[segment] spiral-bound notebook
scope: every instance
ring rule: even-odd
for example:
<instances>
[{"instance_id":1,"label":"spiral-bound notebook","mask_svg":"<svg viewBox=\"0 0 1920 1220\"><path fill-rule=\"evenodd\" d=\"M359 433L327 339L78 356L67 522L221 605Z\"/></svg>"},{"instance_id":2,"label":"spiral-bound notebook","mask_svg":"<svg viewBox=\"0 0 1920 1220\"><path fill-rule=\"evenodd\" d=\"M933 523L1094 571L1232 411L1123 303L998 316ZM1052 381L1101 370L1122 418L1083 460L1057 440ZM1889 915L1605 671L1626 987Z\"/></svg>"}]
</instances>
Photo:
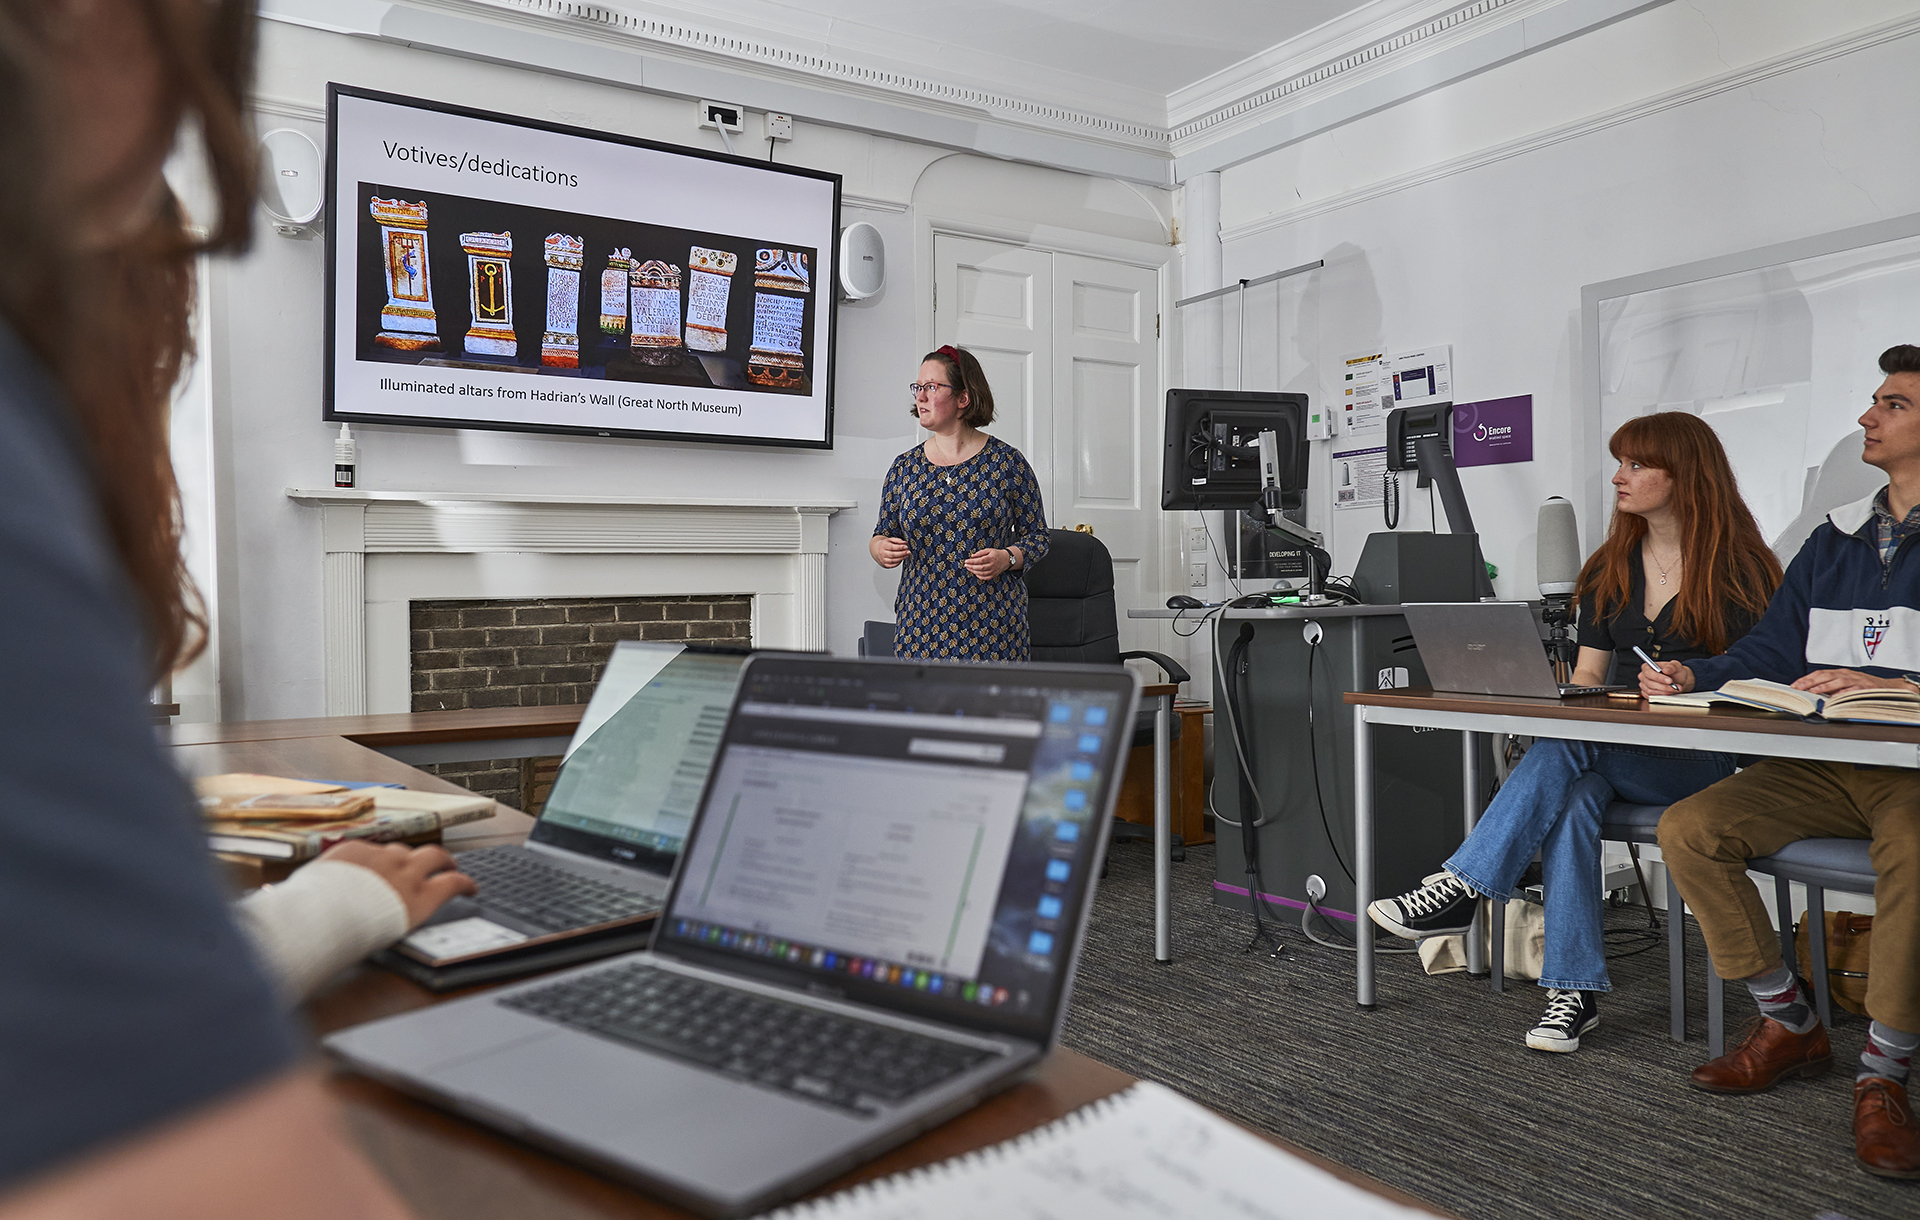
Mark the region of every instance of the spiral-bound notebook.
<instances>
[{"instance_id":1,"label":"spiral-bound notebook","mask_svg":"<svg viewBox=\"0 0 1920 1220\"><path fill-rule=\"evenodd\" d=\"M1229 1216L1250 1220L1335 1216L1348 1220L1400 1220L1433 1215L1388 1200L1287 1152L1163 1086L1145 1081L1016 1139L963 1156L769 1213L762 1220L1043 1220L1084 1217L1117 1220L1174 1216Z\"/></svg>"}]
</instances>

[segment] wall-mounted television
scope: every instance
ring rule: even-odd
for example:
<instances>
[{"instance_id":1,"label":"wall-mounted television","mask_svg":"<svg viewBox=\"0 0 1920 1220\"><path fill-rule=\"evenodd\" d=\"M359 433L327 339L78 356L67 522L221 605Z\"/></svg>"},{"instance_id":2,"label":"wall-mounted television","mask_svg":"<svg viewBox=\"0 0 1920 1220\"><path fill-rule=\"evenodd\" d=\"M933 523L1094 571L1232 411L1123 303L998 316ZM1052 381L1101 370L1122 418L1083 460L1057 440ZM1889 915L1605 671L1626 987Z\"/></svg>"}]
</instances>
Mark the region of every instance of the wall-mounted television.
<instances>
[{"instance_id":1,"label":"wall-mounted television","mask_svg":"<svg viewBox=\"0 0 1920 1220\"><path fill-rule=\"evenodd\" d=\"M833 288L841 178L833 174L331 84L328 91L326 420L830 448L832 440L835 323Z\"/></svg>"}]
</instances>

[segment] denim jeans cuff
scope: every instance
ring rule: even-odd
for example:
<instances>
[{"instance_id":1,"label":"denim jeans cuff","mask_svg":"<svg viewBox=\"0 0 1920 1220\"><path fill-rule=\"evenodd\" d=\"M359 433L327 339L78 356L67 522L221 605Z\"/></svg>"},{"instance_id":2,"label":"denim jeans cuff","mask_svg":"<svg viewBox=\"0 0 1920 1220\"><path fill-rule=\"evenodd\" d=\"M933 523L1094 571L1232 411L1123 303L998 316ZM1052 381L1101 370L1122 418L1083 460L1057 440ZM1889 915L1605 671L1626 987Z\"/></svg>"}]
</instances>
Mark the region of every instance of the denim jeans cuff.
<instances>
[{"instance_id":1,"label":"denim jeans cuff","mask_svg":"<svg viewBox=\"0 0 1920 1220\"><path fill-rule=\"evenodd\" d=\"M1538 985L1544 988L1551 988L1563 990L1597 992L1610 992L1612 988L1610 981L1582 981L1554 980L1543 977L1538 980Z\"/></svg>"},{"instance_id":2,"label":"denim jeans cuff","mask_svg":"<svg viewBox=\"0 0 1920 1220\"><path fill-rule=\"evenodd\" d=\"M1470 888L1477 896L1496 900L1504 903L1510 900L1512 896L1510 892L1499 892L1477 880L1457 866L1454 861L1450 860L1443 864L1443 869Z\"/></svg>"}]
</instances>

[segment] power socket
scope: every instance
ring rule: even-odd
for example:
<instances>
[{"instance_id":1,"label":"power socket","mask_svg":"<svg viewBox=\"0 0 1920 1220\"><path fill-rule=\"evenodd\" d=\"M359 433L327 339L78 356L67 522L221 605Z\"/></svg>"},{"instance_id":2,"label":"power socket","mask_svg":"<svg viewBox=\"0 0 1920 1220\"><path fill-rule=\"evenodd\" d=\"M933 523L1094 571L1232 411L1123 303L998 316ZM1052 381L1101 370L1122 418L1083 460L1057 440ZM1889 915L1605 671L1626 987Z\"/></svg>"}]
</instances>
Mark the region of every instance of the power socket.
<instances>
[{"instance_id":1,"label":"power socket","mask_svg":"<svg viewBox=\"0 0 1920 1220\"><path fill-rule=\"evenodd\" d=\"M769 140L778 141L791 141L794 137L794 121L791 115L769 112L766 116L766 135Z\"/></svg>"},{"instance_id":2,"label":"power socket","mask_svg":"<svg viewBox=\"0 0 1920 1220\"><path fill-rule=\"evenodd\" d=\"M1209 549L1206 529L1203 525L1186 528L1186 549L1190 555L1205 556Z\"/></svg>"},{"instance_id":3,"label":"power socket","mask_svg":"<svg viewBox=\"0 0 1920 1220\"><path fill-rule=\"evenodd\" d=\"M1189 587L1195 589L1205 589L1209 584L1208 571L1208 565L1204 562L1189 564Z\"/></svg>"},{"instance_id":4,"label":"power socket","mask_svg":"<svg viewBox=\"0 0 1920 1220\"><path fill-rule=\"evenodd\" d=\"M735 133L744 132L744 109L740 105L702 100L699 104L700 127Z\"/></svg>"},{"instance_id":5,"label":"power socket","mask_svg":"<svg viewBox=\"0 0 1920 1220\"><path fill-rule=\"evenodd\" d=\"M1305 879L1305 892L1310 901L1317 903L1326 897L1327 889L1324 879L1319 874L1312 874Z\"/></svg>"}]
</instances>

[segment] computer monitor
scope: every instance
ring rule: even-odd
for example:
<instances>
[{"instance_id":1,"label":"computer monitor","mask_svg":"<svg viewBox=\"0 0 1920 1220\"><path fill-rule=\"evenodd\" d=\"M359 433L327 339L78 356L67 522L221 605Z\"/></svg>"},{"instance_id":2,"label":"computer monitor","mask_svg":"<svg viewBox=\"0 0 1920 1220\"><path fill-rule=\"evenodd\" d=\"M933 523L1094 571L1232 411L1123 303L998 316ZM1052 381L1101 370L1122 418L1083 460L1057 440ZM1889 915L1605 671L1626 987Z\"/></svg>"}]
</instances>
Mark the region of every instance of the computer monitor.
<instances>
[{"instance_id":1,"label":"computer monitor","mask_svg":"<svg viewBox=\"0 0 1920 1220\"><path fill-rule=\"evenodd\" d=\"M1175 389L1167 391L1161 505L1164 510L1256 509L1261 506L1262 476L1258 440L1261 431L1274 431L1278 442L1279 468L1276 474L1283 509L1301 508L1308 480L1307 395L1294 393Z\"/></svg>"}]
</instances>

